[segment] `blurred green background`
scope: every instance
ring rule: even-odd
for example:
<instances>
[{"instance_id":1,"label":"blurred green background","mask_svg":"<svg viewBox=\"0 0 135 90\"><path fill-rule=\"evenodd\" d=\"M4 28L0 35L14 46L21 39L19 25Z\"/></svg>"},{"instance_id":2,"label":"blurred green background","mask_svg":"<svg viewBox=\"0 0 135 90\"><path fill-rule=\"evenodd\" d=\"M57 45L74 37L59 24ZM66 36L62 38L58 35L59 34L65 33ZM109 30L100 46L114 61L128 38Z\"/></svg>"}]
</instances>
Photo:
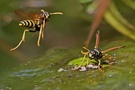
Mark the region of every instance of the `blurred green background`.
<instances>
[{"instance_id":1,"label":"blurred green background","mask_svg":"<svg viewBox=\"0 0 135 90\"><path fill-rule=\"evenodd\" d=\"M50 49L56 48L58 47L67 48L72 50L77 48L81 49L85 42L89 33L91 25L93 21L94 14L96 13L97 7L101 0L11 0L1 0L0 3L1 8L0 9L0 58L1 56L0 63L0 73L7 71L11 68L30 59L31 58L42 55L42 53ZM135 1L133 0L110 0L110 3L108 7L103 16L103 18L99 25L98 24L97 30L100 30L101 34L101 41L109 43L110 41L115 40L122 41L120 40L134 41L135 39L135 18L134 20L135 14ZM34 33L26 33L26 41L16 50L11 52L10 49L14 47L18 44L21 39L23 31L24 31L25 27L20 27L18 26L19 20L17 16L15 15L14 10L18 10L16 9L22 9L22 10L27 12L32 11L40 12L40 9L44 9L46 11L50 12L54 12L58 11L63 12L63 15L53 15L50 19L46 26L44 36L45 34L45 39L41 41L41 45L39 48L37 45L38 32ZM90 43L89 48L93 47L95 39L95 35L94 37ZM106 43L100 43L102 44L100 45L105 47Z\"/></svg>"}]
</instances>

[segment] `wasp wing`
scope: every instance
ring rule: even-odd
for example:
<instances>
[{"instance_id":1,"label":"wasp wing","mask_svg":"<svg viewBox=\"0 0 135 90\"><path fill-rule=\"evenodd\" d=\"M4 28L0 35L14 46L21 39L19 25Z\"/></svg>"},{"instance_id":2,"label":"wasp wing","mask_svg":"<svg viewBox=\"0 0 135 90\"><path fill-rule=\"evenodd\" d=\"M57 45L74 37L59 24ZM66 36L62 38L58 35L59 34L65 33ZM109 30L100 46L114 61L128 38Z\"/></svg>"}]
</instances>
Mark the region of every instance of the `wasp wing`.
<instances>
[{"instance_id":1,"label":"wasp wing","mask_svg":"<svg viewBox=\"0 0 135 90\"><path fill-rule=\"evenodd\" d=\"M101 52L104 53L114 50L115 50L126 47L124 46L116 46L118 47L113 47L103 51Z\"/></svg>"},{"instance_id":2,"label":"wasp wing","mask_svg":"<svg viewBox=\"0 0 135 90\"><path fill-rule=\"evenodd\" d=\"M20 20L26 20L24 19L34 20L40 16L40 14L36 12L28 12L18 9L19 10L15 10L14 13L18 16Z\"/></svg>"},{"instance_id":3,"label":"wasp wing","mask_svg":"<svg viewBox=\"0 0 135 90\"><path fill-rule=\"evenodd\" d=\"M96 40L95 47L93 48L98 48L100 39L100 31L97 31L96 36Z\"/></svg>"}]
</instances>

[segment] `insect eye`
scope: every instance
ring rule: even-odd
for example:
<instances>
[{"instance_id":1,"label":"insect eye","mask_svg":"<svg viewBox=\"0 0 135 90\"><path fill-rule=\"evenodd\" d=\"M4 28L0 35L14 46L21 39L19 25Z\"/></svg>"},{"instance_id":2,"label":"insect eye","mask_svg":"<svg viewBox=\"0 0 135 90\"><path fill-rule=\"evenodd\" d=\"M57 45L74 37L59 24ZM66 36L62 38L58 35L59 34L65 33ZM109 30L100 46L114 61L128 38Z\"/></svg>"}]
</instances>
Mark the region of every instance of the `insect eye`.
<instances>
[{"instance_id":1,"label":"insect eye","mask_svg":"<svg viewBox=\"0 0 135 90\"><path fill-rule=\"evenodd\" d=\"M45 17L46 16L50 14L47 12L44 13Z\"/></svg>"},{"instance_id":2,"label":"insect eye","mask_svg":"<svg viewBox=\"0 0 135 90\"><path fill-rule=\"evenodd\" d=\"M94 51L89 52L93 55L94 53L95 55L95 51Z\"/></svg>"}]
</instances>

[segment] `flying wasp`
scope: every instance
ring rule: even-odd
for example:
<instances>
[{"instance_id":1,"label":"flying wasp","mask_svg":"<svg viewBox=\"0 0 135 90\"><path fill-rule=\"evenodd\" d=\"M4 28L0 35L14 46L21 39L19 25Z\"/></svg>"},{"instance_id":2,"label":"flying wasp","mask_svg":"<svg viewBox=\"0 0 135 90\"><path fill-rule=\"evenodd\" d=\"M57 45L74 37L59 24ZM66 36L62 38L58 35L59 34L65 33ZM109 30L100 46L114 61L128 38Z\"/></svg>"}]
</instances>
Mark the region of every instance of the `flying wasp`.
<instances>
[{"instance_id":1,"label":"flying wasp","mask_svg":"<svg viewBox=\"0 0 135 90\"><path fill-rule=\"evenodd\" d=\"M104 53L114 50L115 50L126 47L124 46L118 46L110 48L106 50L103 50L98 47L99 45L100 38L100 34L99 30L96 34L96 40L95 44L94 49L90 50L88 48L84 47L82 48L86 50L86 52L81 50L81 52L84 56L84 59L81 64L83 63L86 57L87 57L91 60L92 59L96 60L98 63L98 69L101 71L102 70L101 67L102 69L101 64L101 60L99 60L103 57L107 57L108 55ZM88 62L88 61L87 60L87 62Z\"/></svg>"},{"instance_id":2,"label":"flying wasp","mask_svg":"<svg viewBox=\"0 0 135 90\"><path fill-rule=\"evenodd\" d=\"M25 29L23 33L21 41L19 42L17 46L9 50L11 51L15 50L23 43L21 42L25 42L25 36L26 32L37 32L38 30L39 33L38 38L37 45L40 46L40 39L43 38L44 38L44 29L46 25L46 22L49 21L50 16L53 15L57 14L62 15L64 14L62 12L58 12L50 13L43 10L41 10L41 13L37 14L38 13L33 13L33 15L28 14L25 12L20 10L16 10L18 11L15 11L15 14L22 17L26 17L28 19L22 19L24 20L20 21L19 26L28 28L29 29Z\"/></svg>"}]
</instances>

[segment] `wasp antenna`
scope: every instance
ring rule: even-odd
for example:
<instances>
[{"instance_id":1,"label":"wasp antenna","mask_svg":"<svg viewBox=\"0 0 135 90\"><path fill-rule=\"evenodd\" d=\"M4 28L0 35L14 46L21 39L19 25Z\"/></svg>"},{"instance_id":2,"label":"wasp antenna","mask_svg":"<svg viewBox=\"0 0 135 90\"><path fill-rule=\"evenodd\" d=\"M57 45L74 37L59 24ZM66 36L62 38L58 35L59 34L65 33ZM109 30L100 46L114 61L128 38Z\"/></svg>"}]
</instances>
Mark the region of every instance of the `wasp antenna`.
<instances>
[{"instance_id":1,"label":"wasp antenna","mask_svg":"<svg viewBox=\"0 0 135 90\"><path fill-rule=\"evenodd\" d=\"M85 52L81 50L81 53L85 55L88 55L89 52L87 52L89 51Z\"/></svg>"},{"instance_id":2,"label":"wasp antenna","mask_svg":"<svg viewBox=\"0 0 135 90\"><path fill-rule=\"evenodd\" d=\"M84 47L82 48L86 50L89 52L90 50L88 48Z\"/></svg>"},{"instance_id":3,"label":"wasp antenna","mask_svg":"<svg viewBox=\"0 0 135 90\"><path fill-rule=\"evenodd\" d=\"M53 12L55 13L50 13L50 15L58 14L63 15L63 13L61 12Z\"/></svg>"}]
</instances>

